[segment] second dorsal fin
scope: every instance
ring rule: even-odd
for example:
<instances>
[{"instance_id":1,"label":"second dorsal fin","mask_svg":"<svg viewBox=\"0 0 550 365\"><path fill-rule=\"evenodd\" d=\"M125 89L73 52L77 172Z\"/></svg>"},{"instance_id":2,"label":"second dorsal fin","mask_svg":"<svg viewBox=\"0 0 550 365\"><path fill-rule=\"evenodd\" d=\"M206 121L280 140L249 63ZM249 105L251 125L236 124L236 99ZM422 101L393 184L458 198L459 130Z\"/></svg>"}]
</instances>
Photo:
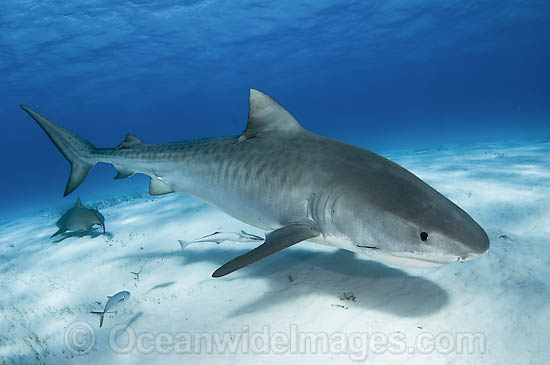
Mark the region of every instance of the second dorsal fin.
<instances>
[{"instance_id":1,"label":"second dorsal fin","mask_svg":"<svg viewBox=\"0 0 550 365\"><path fill-rule=\"evenodd\" d=\"M141 139L134 135L128 134L127 135L124 141L119 144L116 148L117 149L123 149L132 147L137 145L144 144L144 143Z\"/></svg>"},{"instance_id":2,"label":"second dorsal fin","mask_svg":"<svg viewBox=\"0 0 550 365\"><path fill-rule=\"evenodd\" d=\"M296 119L284 108L273 99L267 95L255 89L250 89L249 106L248 123L246 129L239 138L237 144L254 137L262 133L277 131L292 133L303 131L302 127Z\"/></svg>"},{"instance_id":3,"label":"second dorsal fin","mask_svg":"<svg viewBox=\"0 0 550 365\"><path fill-rule=\"evenodd\" d=\"M80 197L79 197L76 202L75 207L78 208L84 208L84 207L81 201Z\"/></svg>"}]
</instances>

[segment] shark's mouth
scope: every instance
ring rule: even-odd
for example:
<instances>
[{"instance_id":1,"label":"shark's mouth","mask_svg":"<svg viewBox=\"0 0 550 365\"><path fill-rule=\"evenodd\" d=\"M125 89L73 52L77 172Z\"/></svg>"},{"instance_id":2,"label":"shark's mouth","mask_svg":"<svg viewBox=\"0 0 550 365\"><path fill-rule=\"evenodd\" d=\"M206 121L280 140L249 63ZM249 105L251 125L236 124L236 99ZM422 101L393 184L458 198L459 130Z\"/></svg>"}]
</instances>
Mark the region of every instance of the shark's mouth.
<instances>
[{"instance_id":1,"label":"shark's mouth","mask_svg":"<svg viewBox=\"0 0 550 365\"><path fill-rule=\"evenodd\" d=\"M440 266L454 262L463 262L475 258L470 256L461 256L440 254L421 252L386 252L375 246L361 245L356 245L356 247L366 249L361 252L377 261L394 266L415 267L431 267Z\"/></svg>"},{"instance_id":2,"label":"shark's mouth","mask_svg":"<svg viewBox=\"0 0 550 365\"><path fill-rule=\"evenodd\" d=\"M443 257L426 256L417 254L409 255L401 253L397 254L387 254L379 257L379 261L393 265L403 266L408 267L421 267L419 268L441 266L448 263L452 262L454 260L448 260Z\"/></svg>"},{"instance_id":3,"label":"shark's mouth","mask_svg":"<svg viewBox=\"0 0 550 365\"><path fill-rule=\"evenodd\" d=\"M461 263L475 258L480 255L475 254L471 254L462 256L443 254L417 253L395 253L389 255L394 257L394 261L398 261L407 266L424 267L435 266L439 266L444 265L450 263L457 262Z\"/></svg>"}]
</instances>

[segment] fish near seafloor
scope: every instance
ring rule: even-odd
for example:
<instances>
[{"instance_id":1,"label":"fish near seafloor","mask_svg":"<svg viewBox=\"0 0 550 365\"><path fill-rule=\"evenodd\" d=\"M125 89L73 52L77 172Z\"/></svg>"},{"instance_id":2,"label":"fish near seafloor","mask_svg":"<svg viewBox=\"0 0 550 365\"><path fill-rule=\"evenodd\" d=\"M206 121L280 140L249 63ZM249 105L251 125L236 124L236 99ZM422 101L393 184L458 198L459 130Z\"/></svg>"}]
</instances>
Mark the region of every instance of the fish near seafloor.
<instances>
[{"instance_id":1,"label":"fish near seafloor","mask_svg":"<svg viewBox=\"0 0 550 365\"><path fill-rule=\"evenodd\" d=\"M149 191L152 196L178 192L186 193L217 207L240 221L268 231L265 242L256 248L228 262L213 273L214 278L223 276L267 256L305 240L353 251L372 259L395 265L435 265L468 260L479 256L489 249L489 239L484 230L464 211L409 171L380 155L346 143L321 136L305 130L287 110L263 92L250 89L248 125L240 136L217 137L164 144L148 144L129 134L117 148L99 148L27 107L21 106L43 129L63 155L70 161L72 169L65 191L65 196L77 188L95 164L100 162L112 164L118 172L115 178L126 178L137 172L151 176Z\"/></svg>"},{"instance_id":2,"label":"fish near seafloor","mask_svg":"<svg viewBox=\"0 0 550 365\"><path fill-rule=\"evenodd\" d=\"M184 250L189 244L203 242L214 242L217 244L227 241L240 242L255 242L264 241L265 239L261 237L248 233L243 230L240 232L215 232L212 234L190 241L178 240L180 244L182 250Z\"/></svg>"},{"instance_id":3,"label":"fish near seafloor","mask_svg":"<svg viewBox=\"0 0 550 365\"><path fill-rule=\"evenodd\" d=\"M55 223L59 230L53 234L50 238L52 238L67 231L80 232L86 232L91 230L94 225L100 225L102 228L103 234L105 234L105 220L103 215L97 210L84 207L79 197L75 205L75 206L63 214L60 219Z\"/></svg>"},{"instance_id":4,"label":"fish near seafloor","mask_svg":"<svg viewBox=\"0 0 550 365\"><path fill-rule=\"evenodd\" d=\"M108 296L108 300L105 306L103 311L93 311L89 312L100 316L100 321L99 326L101 329L104 319L104 315L107 313L116 313L116 311L112 311L122 303L126 301L130 298L130 292L126 291L121 291L112 296Z\"/></svg>"}]
</instances>

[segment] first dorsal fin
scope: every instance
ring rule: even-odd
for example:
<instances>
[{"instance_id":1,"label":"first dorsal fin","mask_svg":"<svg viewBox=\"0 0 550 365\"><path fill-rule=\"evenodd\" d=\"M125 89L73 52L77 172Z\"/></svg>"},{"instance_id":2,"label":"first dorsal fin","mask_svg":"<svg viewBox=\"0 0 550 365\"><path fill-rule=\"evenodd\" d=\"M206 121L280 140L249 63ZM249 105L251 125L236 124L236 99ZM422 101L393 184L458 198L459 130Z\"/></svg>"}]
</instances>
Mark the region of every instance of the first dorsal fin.
<instances>
[{"instance_id":1,"label":"first dorsal fin","mask_svg":"<svg viewBox=\"0 0 550 365\"><path fill-rule=\"evenodd\" d=\"M144 143L141 139L134 135L128 134L127 135L124 141L119 144L116 148L116 149L120 149L129 148L137 145L144 144Z\"/></svg>"},{"instance_id":2,"label":"first dorsal fin","mask_svg":"<svg viewBox=\"0 0 550 365\"><path fill-rule=\"evenodd\" d=\"M75 206L77 208L84 208L84 207L81 201L80 197L78 198L77 199Z\"/></svg>"},{"instance_id":3,"label":"first dorsal fin","mask_svg":"<svg viewBox=\"0 0 550 365\"><path fill-rule=\"evenodd\" d=\"M246 129L239 138L237 144L263 133L274 131L288 132L290 133L303 131L303 129L297 120L284 108L269 96L255 89L250 89L249 106L248 123Z\"/></svg>"}]
</instances>

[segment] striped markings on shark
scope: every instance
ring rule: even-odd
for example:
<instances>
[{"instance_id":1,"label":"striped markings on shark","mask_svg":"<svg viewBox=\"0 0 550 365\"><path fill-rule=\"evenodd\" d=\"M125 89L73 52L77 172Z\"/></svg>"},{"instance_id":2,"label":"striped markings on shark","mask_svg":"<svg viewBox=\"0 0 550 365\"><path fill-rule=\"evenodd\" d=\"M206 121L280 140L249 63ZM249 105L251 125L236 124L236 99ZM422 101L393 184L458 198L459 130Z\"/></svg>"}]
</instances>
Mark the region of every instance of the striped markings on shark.
<instances>
[{"instance_id":1,"label":"striped markings on shark","mask_svg":"<svg viewBox=\"0 0 550 365\"><path fill-rule=\"evenodd\" d=\"M91 231L94 225L100 225L104 235L105 233L105 218L98 210L86 208L81 202L80 198L78 198L73 208L70 209L63 214L56 223L58 230L49 238L52 238L68 231L77 232L87 232Z\"/></svg>"},{"instance_id":2,"label":"striped markings on shark","mask_svg":"<svg viewBox=\"0 0 550 365\"><path fill-rule=\"evenodd\" d=\"M397 266L435 266L474 259L485 253L491 245L484 229L459 207L405 168L371 151L307 131L284 107L269 96L255 89L250 89L248 123L241 136L218 137L164 144L149 144L130 134L117 148L97 148L88 141L60 126L28 107L21 106L41 127L71 164L71 171L64 195L72 193L97 163L110 163L117 169L117 179L140 173L150 176L149 194L157 195L179 192L191 195L217 207L234 218L268 232L263 244L225 264L213 273L213 277L221 277L305 240L355 252L374 260Z\"/></svg>"},{"instance_id":3,"label":"striped markings on shark","mask_svg":"<svg viewBox=\"0 0 550 365\"><path fill-rule=\"evenodd\" d=\"M252 234L248 233L242 229L240 232L215 232L209 235L204 236L190 241L178 240L182 251L189 245L194 243L207 242L213 242L217 244L222 243L226 241L239 242L258 242L266 240L259 236Z\"/></svg>"},{"instance_id":4,"label":"striped markings on shark","mask_svg":"<svg viewBox=\"0 0 550 365\"><path fill-rule=\"evenodd\" d=\"M116 315L117 311L116 309L123 303L129 299L131 295L129 291L122 291L117 293L112 296L108 296L108 300L104 307L103 311L91 311L90 314L95 314L99 316L99 327L101 328L103 324L105 314L109 313L113 313Z\"/></svg>"}]
</instances>

